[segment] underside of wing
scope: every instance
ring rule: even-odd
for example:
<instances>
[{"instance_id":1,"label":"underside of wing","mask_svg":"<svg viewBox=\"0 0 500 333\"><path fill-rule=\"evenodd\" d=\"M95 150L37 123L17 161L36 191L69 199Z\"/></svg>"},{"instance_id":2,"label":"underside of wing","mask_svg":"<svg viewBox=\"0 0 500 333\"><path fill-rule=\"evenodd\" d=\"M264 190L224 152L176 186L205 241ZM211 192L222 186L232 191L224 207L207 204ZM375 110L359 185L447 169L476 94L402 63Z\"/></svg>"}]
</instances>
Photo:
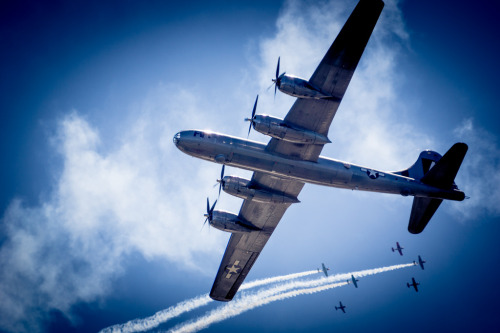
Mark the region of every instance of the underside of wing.
<instances>
[{"instance_id":1,"label":"underside of wing","mask_svg":"<svg viewBox=\"0 0 500 333\"><path fill-rule=\"evenodd\" d=\"M219 301L230 301L234 296L245 279L256 260L290 204L278 203L270 203L259 202L252 200L244 200L238 217L249 222L261 230L240 234L232 234L228 244L212 288L210 295L211 298ZM296 198L305 183L288 180L257 172L255 172L252 178L252 185L274 190Z\"/></svg>"},{"instance_id":2,"label":"underside of wing","mask_svg":"<svg viewBox=\"0 0 500 333\"><path fill-rule=\"evenodd\" d=\"M341 101L384 5L381 0L360 0L353 12L312 76L308 82L330 98L320 99L297 99L284 120L285 126L311 131L326 136L333 118ZM244 223L254 226L256 230L232 234L224 255L210 294L211 298L221 301L230 301L234 296L245 279L256 260L287 209L291 203L262 202L249 198L244 201L238 217ZM266 151L292 159L312 161L317 161L324 144L308 144L298 143L272 138L266 148ZM255 172L251 181L252 186L283 194L296 199L304 183L259 172Z\"/></svg>"},{"instance_id":3,"label":"underside of wing","mask_svg":"<svg viewBox=\"0 0 500 333\"><path fill-rule=\"evenodd\" d=\"M327 136L330 126L370 37L385 3L380 0L360 0L358 4L311 77L308 82L325 94L332 97L327 99L308 99L298 98L283 121L289 125L308 130ZM271 139L268 147L279 154L299 157L306 160L316 161L322 149L324 144L299 144L275 139Z\"/></svg>"}]
</instances>

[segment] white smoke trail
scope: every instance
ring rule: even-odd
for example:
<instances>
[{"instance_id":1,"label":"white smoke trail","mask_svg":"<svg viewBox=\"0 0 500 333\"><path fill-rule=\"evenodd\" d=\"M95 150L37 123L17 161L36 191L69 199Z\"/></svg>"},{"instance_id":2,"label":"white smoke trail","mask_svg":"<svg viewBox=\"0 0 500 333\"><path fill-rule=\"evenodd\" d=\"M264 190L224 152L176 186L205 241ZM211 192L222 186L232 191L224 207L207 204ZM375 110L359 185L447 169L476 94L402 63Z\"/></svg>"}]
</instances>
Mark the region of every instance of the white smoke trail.
<instances>
[{"instance_id":1,"label":"white smoke trail","mask_svg":"<svg viewBox=\"0 0 500 333\"><path fill-rule=\"evenodd\" d=\"M298 289L283 293L266 297L262 297L261 293L256 293L245 298L218 308L207 315L193 322L190 322L174 328L167 332L172 333L195 332L208 327L211 324L225 320L255 308L261 306L277 301L306 294L311 294L349 284L346 282L336 282L317 287Z\"/></svg>"},{"instance_id":2,"label":"white smoke trail","mask_svg":"<svg viewBox=\"0 0 500 333\"><path fill-rule=\"evenodd\" d=\"M208 315L200 318L197 322L228 306L236 307L241 306L242 310L234 315L247 311L254 307L263 305L268 303L259 304L262 300L272 298L278 295L283 295L292 293L304 289L318 288L320 286L344 280L350 279L352 274L356 277L362 277L407 267L415 265L412 263L358 271L350 273L344 273L312 280L302 281L293 281L270 288L264 289L252 294L248 294L243 293L240 299L236 300L229 304L215 310ZM207 294L205 294L182 302L158 312L152 316L142 319L136 319L123 324L111 326L100 331L101 333L134 332L140 332L149 330L167 322L167 321L180 315L206 305L212 301ZM318 273L317 269L303 272L274 277L253 281L242 285L240 291L249 289L278 282L282 282ZM225 318L208 323L210 324L223 320L228 318ZM247 309L248 305L254 304L258 304ZM337 285L348 284L343 282ZM294 290L289 292L283 293L288 290ZM183 325L178 328L183 330ZM208 326L204 326L198 329L201 329Z\"/></svg>"},{"instance_id":3,"label":"white smoke trail","mask_svg":"<svg viewBox=\"0 0 500 333\"><path fill-rule=\"evenodd\" d=\"M136 332L146 331L156 327L182 314L203 306L211 302L212 301L207 294L205 294L179 303L164 310L160 311L149 317L142 319L135 319L123 324L119 324L108 327L100 331L100 333ZM245 290L256 287L273 283L286 281L318 273L317 269L303 272L279 276L257 280L246 283L241 286L239 290Z\"/></svg>"},{"instance_id":4,"label":"white smoke trail","mask_svg":"<svg viewBox=\"0 0 500 333\"><path fill-rule=\"evenodd\" d=\"M252 288L263 285L294 279L307 276L314 274L316 274L319 272L316 270L310 270L312 271L308 271L286 275L262 279L253 281L242 285L239 290L244 290Z\"/></svg>"},{"instance_id":5,"label":"white smoke trail","mask_svg":"<svg viewBox=\"0 0 500 333\"><path fill-rule=\"evenodd\" d=\"M207 294L206 294L179 303L164 310L160 311L149 317L142 319L136 319L123 324L114 325L100 331L100 333L134 332L142 332L154 328L163 323L184 313L205 305L212 301Z\"/></svg>"},{"instance_id":6,"label":"white smoke trail","mask_svg":"<svg viewBox=\"0 0 500 333\"><path fill-rule=\"evenodd\" d=\"M413 263L396 265L348 273L339 274L325 278L321 278L307 281L294 281L271 288L266 289L250 294L243 294L241 298L218 308L206 315L188 323L181 324L169 331L170 333L190 332L194 332L205 328L214 323L222 321L238 315L252 309L275 301L282 300L300 295L315 293L347 284L347 282L337 282L349 279L352 275L358 278L413 266L416 265ZM284 292L291 289L292 291Z\"/></svg>"}]
</instances>

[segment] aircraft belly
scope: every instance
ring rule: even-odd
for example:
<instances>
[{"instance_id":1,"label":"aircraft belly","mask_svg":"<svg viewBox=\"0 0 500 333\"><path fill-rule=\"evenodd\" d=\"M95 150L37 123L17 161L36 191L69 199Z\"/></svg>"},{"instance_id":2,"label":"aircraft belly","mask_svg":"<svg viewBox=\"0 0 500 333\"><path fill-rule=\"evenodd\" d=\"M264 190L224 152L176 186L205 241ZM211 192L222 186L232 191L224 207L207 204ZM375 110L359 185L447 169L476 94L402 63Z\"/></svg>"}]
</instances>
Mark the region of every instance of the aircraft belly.
<instances>
[{"instance_id":1,"label":"aircraft belly","mask_svg":"<svg viewBox=\"0 0 500 333\"><path fill-rule=\"evenodd\" d=\"M414 179L395 174L370 169L327 158L320 157L314 162L284 157L278 154L270 152L258 146L215 144L203 145L189 148L186 152L194 156L218 163L276 176L282 179L288 179L301 182L333 187L365 191L426 197L440 198L459 201L465 199L462 191L445 190L424 184Z\"/></svg>"}]
</instances>

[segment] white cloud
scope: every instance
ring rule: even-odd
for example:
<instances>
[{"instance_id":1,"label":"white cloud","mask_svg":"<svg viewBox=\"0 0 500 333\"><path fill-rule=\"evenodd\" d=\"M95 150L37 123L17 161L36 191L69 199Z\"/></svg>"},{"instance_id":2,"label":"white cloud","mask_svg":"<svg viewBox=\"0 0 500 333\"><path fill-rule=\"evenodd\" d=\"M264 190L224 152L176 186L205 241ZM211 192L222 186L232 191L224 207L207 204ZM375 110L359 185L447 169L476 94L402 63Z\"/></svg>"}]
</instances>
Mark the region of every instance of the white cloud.
<instances>
[{"instance_id":1,"label":"white cloud","mask_svg":"<svg viewBox=\"0 0 500 333\"><path fill-rule=\"evenodd\" d=\"M462 202L453 205L452 213L462 221L469 220L480 220L487 216L500 216L500 210L499 202L500 198L500 173L497 172L500 168L500 149L498 146L498 137L478 126L474 124L473 119L465 119L460 126L455 129L454 133L457 139L468 144L469 148L455 182L470 198Z\"/></svg>"},{"instance_id":2,"label":"white cloud","mask_svg":"<svg viewBox=\"0 0 500 333\"><path fill-rule=\"evenodd\" d=\"M206 253L222 253L227 234L200 232L207 194L215 195L212 185L220 167L214 165L201 168L178 151L171 141L176 130L186 123L210 125L209 114L201 114L197 99L189 93L160 85L147 99L129 131L123 133L122 143L112 150L101 147L99 132L74 110L60 122L58 138L54 142L63 159L62 172L49 199L36 207L26 207L20 199L14 200L3 217L7 238L0 251L2 270L0 274L0 293L3 297L0 308L2 326L17 331L30 322L22 322L34 317L40 307L44 311L54 307L66 313L75 302L92 300L107 293L110 281L122 271L123 262L128 254L138 252L148 259L163 258L187 269L204 272L212 260L200 260Z\"/></svg>"},{"instance_id":3,"label":"white cloud","mask_svg":"<svg viewBox=\"0 0 500 333\"><path fill-rule=\"evenodd\" d=\"M129 114L124 115L123 134L119 144L112 146L101 143L99 129L74 110L62 120L55 145L63 160L62 170L48 199L34 207L27 207L21 199L14 199L3 217L5 240L0 251L0 326L13 331L33 330L36 321L51 307L68 314L72 305L79 301L91 301L107 293L111 280L122 272L127 254L138 252L146 258L163 258L177 267L201 270L219 260L228 235L217 232L200 232L207 194L216 195L212 187L221 167L188 157L177 150L171 140L177 130L187 128L210 128L217 131L233 130L238 125L240 135L246 135L246 124L215 123L220 116L251 109L255 94L248 90L256 80L261 91L266 89L274 75L277 58L281 55L281 70L308 78L333 40L356 2L334 1L313 5L309 2L291 1L286 3L277 22L277 35L260 41L259 55L253 64L254 71L244 77L252 82L240 82L237 107L226 105L217 109L199 95L168 84L160 84ZM408 37L395 1L386 1L386 6L330 130L333 143L325 148L324 155L378 168L392 170L406 167L413 163L421 150L434 146L431 138L404 120L408 107L398 99L397 89L400 78L397 72L400 43L405 43ZM492 136L466 122L457 132L471 147L456 182L472 197L465 205L457 205L457 210L467 217L478 207L486 213L499 214L495 201L499 196L498 186L483 193L484 186L474 186L483 181L498 185L499 154ZM274 103L272 93L261 95L258 112L284 117L294 99L279 93ZM238 209L240 201L225 196L223 204ZM481 154L469 158L473 151ZM268 140L259 135L258 141Z\"/></svg>"},{"instance_id":4,"label":"white cloud","mask_svg":"<svg viewBox=\"0 0 500 333\"><path fill-rule=\"evenodd\" d=\"M348 160L352 162L388 170L396 170L408 167L416 160L421 150L432 147L432 141L427 134L417 130L403 120L407 108L397 97L397 88L402 77L398 75L398 57L403 43L407 42L408 36L396 1L386 1L385 7L331 127L329 136L334 143L326 146L323 155ZM277 22L277 34L271 38L263 40L260 45L261 55L261 63L256 64L261 90L266 88L275 71L277 58L281 55L281 72L285 71L305 78L309 78L355 5L355 1L340 2L336 1L325 2L312 7L308 2L289 1ZM259 108L260 112L283 117L295 99L279 93L273 104L271 94L265 94Z\"/></svg>"}]
</instances>

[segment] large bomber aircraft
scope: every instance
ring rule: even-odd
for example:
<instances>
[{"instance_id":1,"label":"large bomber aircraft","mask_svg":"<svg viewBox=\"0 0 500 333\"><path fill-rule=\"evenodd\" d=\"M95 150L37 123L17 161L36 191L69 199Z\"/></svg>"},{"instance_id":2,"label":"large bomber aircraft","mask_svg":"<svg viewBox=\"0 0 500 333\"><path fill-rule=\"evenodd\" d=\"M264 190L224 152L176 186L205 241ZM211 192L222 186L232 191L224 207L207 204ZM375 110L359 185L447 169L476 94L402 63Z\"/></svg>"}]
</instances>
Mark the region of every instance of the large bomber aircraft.
<instances>
[{"instance_id":1,"label":"large bomber aircraft","mask_svg":"<svg viewBox=\"0 0 500 333\"><path fill-rule=\"evenodd\" d=\"M305 183L355 190L395 194L414 197L408 229L410 233L416 234L422 232L443 199L462 201L466 195L455 186L454 180L467 150L467 144L457 142L443 157L434 151L423 151L413 166L405 170L397 172L382 171L320 156L323 146L331 141L327 137L330 126L384 5L382 0L360 0L333 43L309 80L283 74L273 80L280 91L298 98L284 119L253 113L249 123L255 130L271 137L267 145L257 142L204 130L186 130L175 134L173 140L178 149L189 155L212 162L253 171L251 180L227 175L220 180L221 187L226 193L242 198L243 202L239 214L216 210L207 203L207 220L212 227L232 233L210 293L212 300L230 301L235 295L287 209L290 205L299 202L297 197Z\"/></svg>"}]
</instances>

